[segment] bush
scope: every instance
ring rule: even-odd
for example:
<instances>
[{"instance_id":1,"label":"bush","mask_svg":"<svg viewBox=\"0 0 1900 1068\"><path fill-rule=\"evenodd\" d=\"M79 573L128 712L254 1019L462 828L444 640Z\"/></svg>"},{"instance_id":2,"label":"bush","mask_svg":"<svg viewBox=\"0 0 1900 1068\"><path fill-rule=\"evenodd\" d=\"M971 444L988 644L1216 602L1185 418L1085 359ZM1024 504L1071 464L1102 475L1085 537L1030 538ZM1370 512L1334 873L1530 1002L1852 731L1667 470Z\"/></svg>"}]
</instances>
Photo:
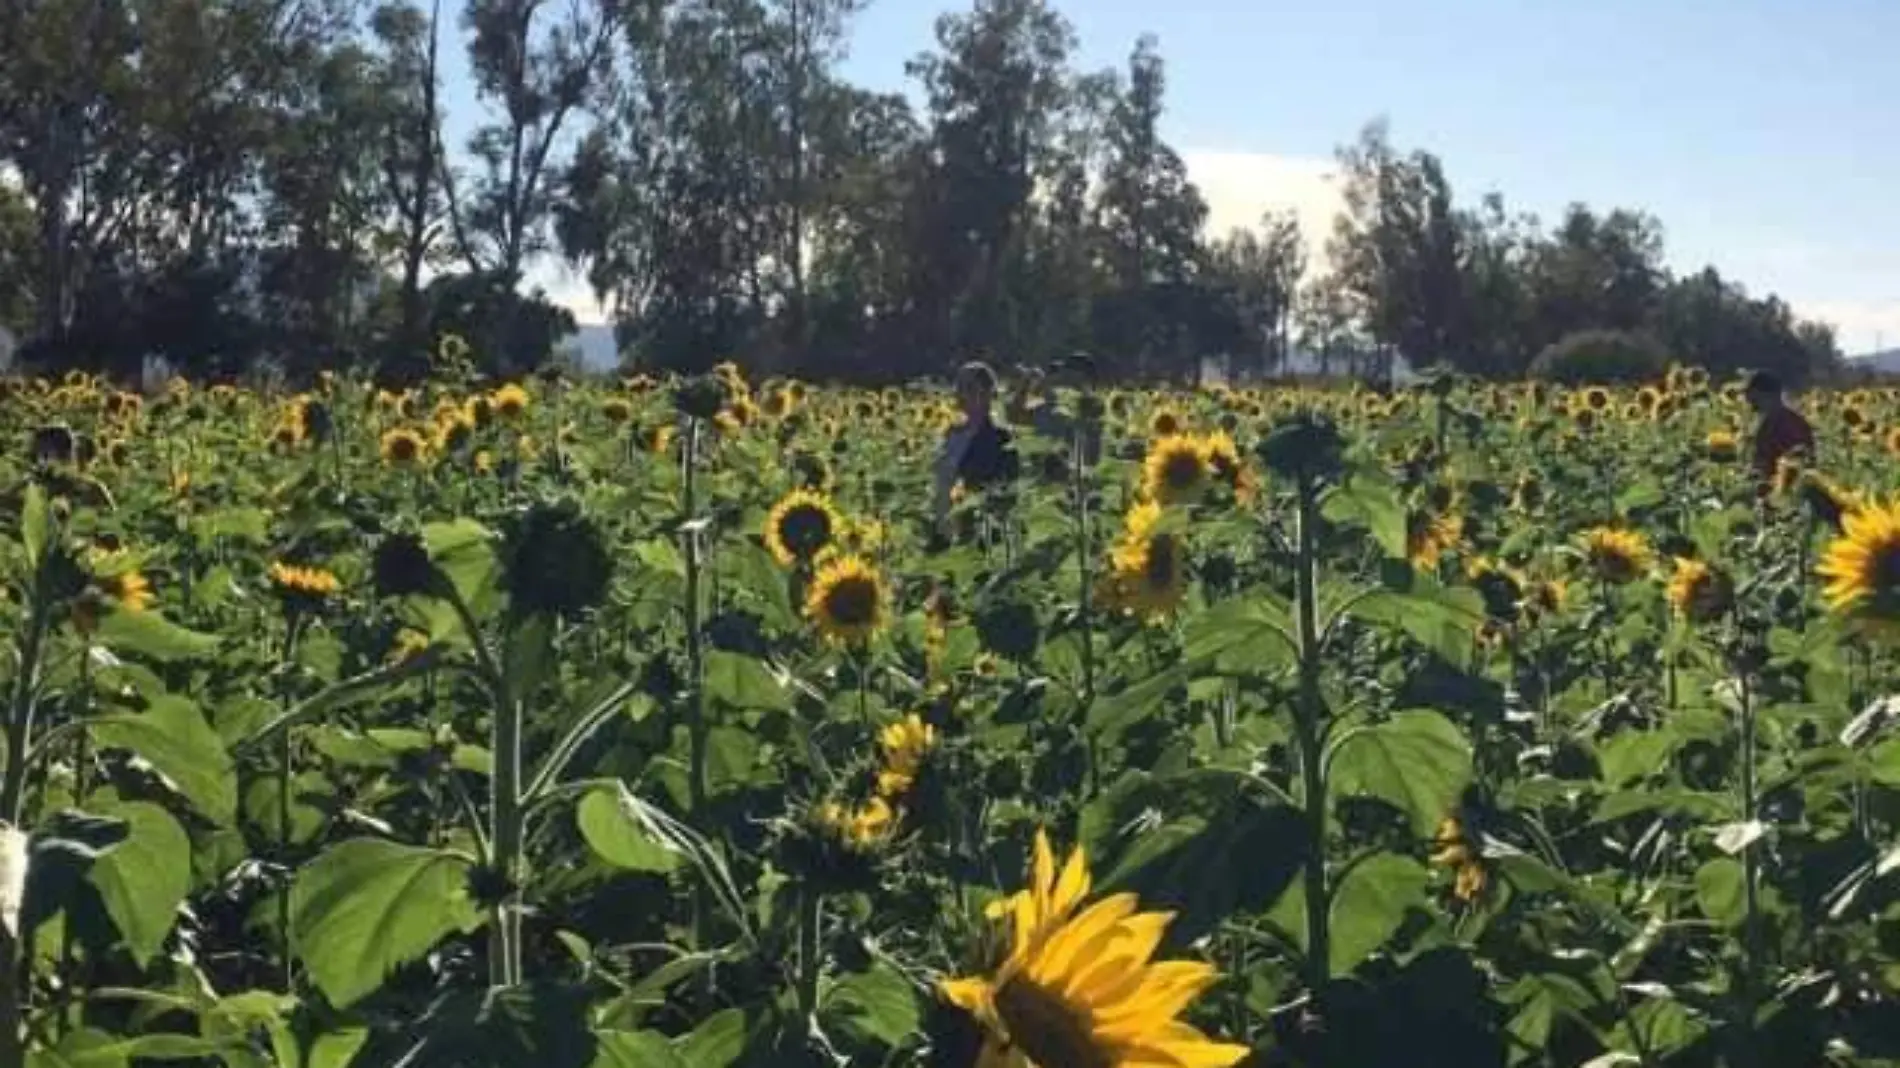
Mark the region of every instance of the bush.
<instances>
[{"instance_id":1,"label":"bush","mask_svg":"<svg viewBox=\"0 0 1900 1068\"><path fill-rule=\"evenodd\" d=\"M1646 333L1609 330L1588 330L1571 333L1545 348L1530 364L1531 377L1569 385L1632 383L1652 380L1661 376L1670 361L1668 354L1657 340Z\"/></svg>"}]
</instances>

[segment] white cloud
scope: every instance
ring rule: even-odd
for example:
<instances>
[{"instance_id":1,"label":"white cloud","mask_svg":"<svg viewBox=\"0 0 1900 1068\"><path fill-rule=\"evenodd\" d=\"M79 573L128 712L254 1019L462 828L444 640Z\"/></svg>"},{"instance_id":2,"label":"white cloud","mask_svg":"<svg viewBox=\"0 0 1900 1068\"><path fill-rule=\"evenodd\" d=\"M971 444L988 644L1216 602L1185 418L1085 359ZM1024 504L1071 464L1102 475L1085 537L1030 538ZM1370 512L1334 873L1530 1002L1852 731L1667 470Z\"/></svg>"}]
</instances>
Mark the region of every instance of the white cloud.
<instances>
[{"instance_id":1,"label":"white cloud","mask_svg":"<svg viewBox=\"0 0 1900 1068\"><path fill-rule=\"evenodd\" d=\"M1829 323L1835 326L1840 349L1848 355L1858 355L1900 347L1900 299L1881 301L1835 300L1790 300L1797 314Z\"/></svg>"},{"instance_id":2,"label":"white cloud","mask_svg":"<svg viewBox=\"0 0 1900 1068\"><path fill-rule=\"evenodd\" d=\"M1206 230L1210 236L1218 238L1237 228L1255 228L1266 211L1292 212L1298 220L1312 260L1319 261L1334 219L1344 205L1336 181L1338 167L1331 159L1258 153L1188 150L1181 153L1190 177L1199 188L1209 208Z\"/></svg>"}]
</instances>

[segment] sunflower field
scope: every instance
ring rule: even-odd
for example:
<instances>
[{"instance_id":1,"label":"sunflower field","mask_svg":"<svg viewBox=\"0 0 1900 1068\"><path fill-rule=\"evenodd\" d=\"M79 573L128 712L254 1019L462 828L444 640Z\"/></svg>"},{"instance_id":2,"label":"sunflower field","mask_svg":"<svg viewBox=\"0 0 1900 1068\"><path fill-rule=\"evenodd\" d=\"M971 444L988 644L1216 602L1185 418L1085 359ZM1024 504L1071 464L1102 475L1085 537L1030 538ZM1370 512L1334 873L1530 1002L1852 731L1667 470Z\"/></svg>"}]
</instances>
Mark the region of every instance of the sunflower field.
<instances>
[{"instance_id":1,"label":"sunflower field","mask_svg":"<svg viewBox=\"0 0 1900 1068\"><path fill-rule=\"evenodd\" d=\"M1759 481L1749 463L1753 418L1736 387L1685 369L1640 389L1435 381L1407 392L1308 387L1062 390L1034 420L999 410L1021 459L1014 481L956 491L947 521L931 516L933 455L957 416L949 392L750 382L730 365L695 380L477 382L448 346L428 386L396 394L341 376L298 395L178 382L144 396L86 377L0 380L0 617L5 725L0 780L0 1066L751 1068L837 1065L1074 1068L1900 1065L1900 504L1900 391L1812 391L1795 399L1816 429L1817 451Z\"/></svg>"}]
</instances>

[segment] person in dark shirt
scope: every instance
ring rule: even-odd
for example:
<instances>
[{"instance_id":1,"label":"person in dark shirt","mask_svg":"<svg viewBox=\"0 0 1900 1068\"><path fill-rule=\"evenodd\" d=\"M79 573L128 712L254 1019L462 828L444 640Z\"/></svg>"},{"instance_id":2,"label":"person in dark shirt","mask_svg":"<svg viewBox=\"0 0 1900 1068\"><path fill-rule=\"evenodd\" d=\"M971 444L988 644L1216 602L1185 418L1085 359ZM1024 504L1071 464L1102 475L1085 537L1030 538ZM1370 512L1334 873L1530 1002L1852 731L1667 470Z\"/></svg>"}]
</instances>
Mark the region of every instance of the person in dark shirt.
<instances>
[{"instance_id":1,"label":"person in dark shirt","mask_svg":"<svg viewBox=\"0 0 1900 1068\"><path fill-rule=\"evenodd\" d=\"M1757 476L1759 492L1765 494L1772 482L1781 459L1796 453L1806 453L1811 459L1815 445L1812 427L1802 415L1787 404L1783 385L1778 377L1768 372L1755 372L1747 381L1744 396L1760 417L1753 443L1753 464Z\"/></svg>"},{"instance_id":2,"label":"person in dark shirt","mask_svg":"<svg viewBox=\"0 0 1900 1068\"><path fill-rule=\"evenodd\" d=\"M941 532L950 512L952 488L960 481L968 489L984 489L1015 479L1020 466L1010 433L995 423L991 410L998 384L994 371L982 362L970 362L959 369L956 379L956 392L965 420L946 434L934 466L933 520Z\"/></svg>"}]
</instances>

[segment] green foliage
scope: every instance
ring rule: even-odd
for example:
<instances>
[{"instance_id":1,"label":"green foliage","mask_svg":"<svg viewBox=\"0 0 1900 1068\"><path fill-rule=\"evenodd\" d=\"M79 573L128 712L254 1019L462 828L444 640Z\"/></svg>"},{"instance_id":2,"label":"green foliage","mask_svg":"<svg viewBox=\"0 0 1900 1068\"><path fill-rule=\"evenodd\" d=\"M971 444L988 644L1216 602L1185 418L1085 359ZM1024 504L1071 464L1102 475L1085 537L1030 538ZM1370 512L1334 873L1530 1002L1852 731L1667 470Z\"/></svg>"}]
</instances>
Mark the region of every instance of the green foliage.
<instances>
[{"instance_id":1,"label":"green foliage","mask_svg":"<svg viewBox=\"0 0 1900 1068\"><path fill-rule=\"evenodd\" d=\"M1570 385L1601 384L1638 384L1658 379L1670 361L1670 354L1648 334L1605 330L1587 330L1568 335L1541 351L1531 363L1530 374L1539 379Z\"/></svg>"}]
</instances>

